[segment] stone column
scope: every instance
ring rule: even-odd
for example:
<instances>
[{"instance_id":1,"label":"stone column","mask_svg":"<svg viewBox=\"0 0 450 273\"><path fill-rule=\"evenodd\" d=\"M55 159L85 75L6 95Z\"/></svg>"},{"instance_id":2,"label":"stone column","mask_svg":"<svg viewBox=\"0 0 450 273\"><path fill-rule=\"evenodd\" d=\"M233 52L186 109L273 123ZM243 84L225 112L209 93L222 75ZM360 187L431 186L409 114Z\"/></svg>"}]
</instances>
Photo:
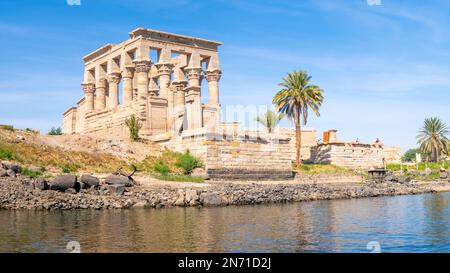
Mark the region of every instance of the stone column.
<instances>
[{"instance_id":1,"label":"stone column","mask_svg":"<svg viewBox=\"0 0 450 273\"><path fill-rule=\"evenodd\" d=\"M158 70L160 89L159 90L159 96L162 98L167 99L167 119L166 126L169 132L171 131L173 126L173 118L174 114L173 109L173 93L170 89L170 76L174 65L168 62L158 63L157 62L156 66Z\"/></svg>"},{"instance_id":2,"label":"stone column","mask_svg":"<svg viewBox=\"0 0 450 273\"><path fill-rule=\"evenodd\" d=\"M169 87L170 83L170 75L173 68L173 64L169 63L157 63L156 66L158 70L159 77L160 91L159 96L167 99L169 95L170 89Z\"/></svg>"},{"instance_id":3,"label":"stone column","mask_svg":"<svg viewBox=\"0 0 450 273\"><path fill-rule=\"evenodd\" d=\"M147 60L140 60L135 62L136 66L135 69L137 80L137 84L138 94L137 103L138 107L137 112L137 118L141 123L142 127L140 131L143 134L149 134L148 109L148 83L149 79L148 76L148 72L150 68L151 62Z\"/></svg>"},{"instance_id":4,"label":"stone column","mask_svg":"<svg viewBox=\"0 0 450 273\"><path fill-rule=\"evenodd\" d=\"M175 108L178 109L184 108L185 104L185 88L187 84L187 82L185 81L176 81L178 82L173 82L173 85L176 92L175 96L174 105Z\"/></svg>"},{"instance_id":5,"label":"stone column","mask_svg":"<svg viewBox=\"0 0 450 273\"><path fill-rule=\"evenodd\" d=\"M130 65L124 67L122 74L123 82L123 105L126 106L131 105L131 104L133 100L133 76L134 66Z\"/></svg>"},{"instance_id":6,"label":"stone column","mask_svg":"<svg viewBox=\"0 0 450 273\"><path fill-rule=\"evenodd\" d=\"M106 108L106 96L105 94L106 90L105 79L102 78L98 81L96 89L95 105L95 109L98 110L102 110Z\"/></svg>"},{"instance_id":7,"label":"stone column","mask_svg":"<svg viewBox=\"0 0 450 273\"><path fill-rule=\"evenodd\" d=\"M188 80L190 85L185 89L186 93L186 113L188 125L188 129L194 129L202 127L202 111L200 93L201 93L200 84L200 80L202 69L201 67L188 67L184 69L187 73Z\"/></svg>"},{"instance_id":8,"label":"stone column","mask_svg":"<svg viewBox=\"0 0 450 273\"><path fill-rule=\"evenodd\" d=\"M109 109L112 110L117 108L119 103L119 84L121 76L120 73L116 72L112 72L107 76L109 93Z\"/></svg>"},{"instance_id":9,"label":"stone column","mask_svg":"<svg viewBox=\"0 0 450 273\"><path fill-rule=\"evenodd\" d=\"M221 77L222 72L219 70L216 70L212 71L206 71L206 80L208 81L209 91L209 99L208 104L213 105L219 105L219 85L218 83Z\"/></svg>"},{"instance_id":10,"label":"stone column","mask_svg":"<svg viewBox=\"0 0 450 273\"><path fill-rule=\"evenodd\" d=\"M85 108L87 112L93 111L94 109L94 98L95 84L91 83L83 83L82 86L84 92L85 98Z\"/></svg>"}]
</instances>

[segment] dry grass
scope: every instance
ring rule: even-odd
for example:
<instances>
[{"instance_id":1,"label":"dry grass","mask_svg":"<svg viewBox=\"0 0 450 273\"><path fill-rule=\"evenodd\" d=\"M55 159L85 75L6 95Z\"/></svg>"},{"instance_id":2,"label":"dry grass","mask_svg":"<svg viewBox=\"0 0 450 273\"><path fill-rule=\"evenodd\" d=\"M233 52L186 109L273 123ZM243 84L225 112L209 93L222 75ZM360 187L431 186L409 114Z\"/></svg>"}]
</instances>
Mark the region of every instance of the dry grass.
<instances>
[{"instance_id":1,"label":"dry grass","mask_svg":"<svg viewBox=\"0 0 450 273\"><path fill-rule=\"evenodd\" d=\"M347 168L341 167L336 166L331 164L319 164L305 163L300 166L296 167L296 166L293 167L295 171L306 174L337 174L335 173L344 174L352 174L355 172L352 170Z\"/></svg>"},{"instance_id":2,"label":"dry grass","mask_svg":"<svg viewBox=\"0 0 450 273\"><path fill-rule=\"evenodd\" d=\"M21 142L19 143L14 143L0 137L0 159L14 161L26 165L38 166L47 169L55 168L59 171L64 172L94 172L98 173L109 172L116 170L121 167L127 165L125 162L112 155L104 153L96 153L96 154L84 152L64 150L60 148Z\"/></svg>"}]
</instances>

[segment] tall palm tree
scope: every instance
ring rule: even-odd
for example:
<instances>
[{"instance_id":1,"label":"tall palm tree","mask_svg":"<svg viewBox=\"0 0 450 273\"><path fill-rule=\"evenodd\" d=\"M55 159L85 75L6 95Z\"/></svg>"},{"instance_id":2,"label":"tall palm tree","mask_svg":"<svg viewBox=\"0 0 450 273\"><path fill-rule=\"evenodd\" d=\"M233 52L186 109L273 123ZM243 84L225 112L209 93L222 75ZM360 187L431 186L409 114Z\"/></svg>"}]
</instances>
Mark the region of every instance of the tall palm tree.
<instances>
[{"instance_id":1,"label":"tall palm tree","mask_svg":"<svg viewBox=\"0 0 450 273\"><path fill-rule=\"evenodd\" d=\"M271 110L268 110L263 116L259 117L258 116L255 120L261 124L266 127L269 133L272 133L274 129L278 124L285 116L285 114L281 113L277 113Z\"/></svg>"},{"instance_id":2,"label":"tall palm tree","mask_svg":"<svg viewBox=\"0 0 450 273\"><path fill-rule=\"evenodd\" d=\"M419 131L417 137L417 141L420 147L423 152L431 153L431 159L433 162L437 162L442 153L447 153L449 149L449 140L447 136L450 134L450 130L444 122L440 119L435 117L425 119L423 127Z\"/></svg>"},{"instance_id":3,"label":"tall palm tree","mask_svg":"<svg viewBox=\"0 0 450 273\"><path fill-rule=\"evenodd\" d=\"M287 77L283 78L283 82L278 85L283 88L273 97L273 102L277 107L279 112L285 114L288 118L292 120L295 125L296 137L296 164L301 165L300 157L301 141L301 118L303 118L303 125L306 126L308 118L308 110L310 109L318 116L320 116L319 109L324 99L323 92L325 91L316 85L312 85L309 83L311 78L306 71L299 71L295 70L292 72L288 73Z\"/></svg>"}]
</instances>

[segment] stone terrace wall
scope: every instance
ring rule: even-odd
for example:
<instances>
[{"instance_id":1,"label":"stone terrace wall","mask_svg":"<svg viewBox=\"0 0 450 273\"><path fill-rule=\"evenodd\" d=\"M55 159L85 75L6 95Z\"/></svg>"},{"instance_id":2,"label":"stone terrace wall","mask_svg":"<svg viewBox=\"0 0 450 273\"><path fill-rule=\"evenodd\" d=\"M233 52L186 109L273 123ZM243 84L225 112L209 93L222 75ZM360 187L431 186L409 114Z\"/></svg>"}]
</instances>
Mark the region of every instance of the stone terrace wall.
<instances>
[{"instance_id":1,"label":"stone terrace wall","mask_svg":"<svg viewBox=\"0 0 450 273\"><path fill-rule=\"evenodd\" d=\"M397 164L401 163L401 149L397 147L385 147L383 150L383 156L385 160L386 163L397 163Z\"/></svg>"},{"instance_id":2,"label":"stone terrace wall","mask_svg":"<svg viewBox=\"0 0 450 273\"><path fill-rule=\"evenodd\" d=\"M349 143L331 143L327 144L319 144L311 149L311 159L313 163L331 164L344 167L360 169L367 169L379 167L383 167L383 146L375 144Z\"/></svg>"},{"instance_id":3,"label":"stone terrace wall","mask_svg":"<svg viewBox=\"0 0 450 273\"><path fill-rule=\"evenodd\" d=\"M129 139L129 131L125 124L126 119L130 117L132 113L132 107L119 107L116 111L112 112L107 110L96 112L88 113L85 118L84 131L85 133L93 135L114 137L120 139Z\"/></svg>"},{"instance_id":4,"label":"stone terrace wall","mask_svg":"<svg viewBox=\"0 0 450 273\"><path fill-rule=\"evenodd\" d=\"M214 134L198 134L194 136L185 135L181 138L170 142L165 145L172 150L181 151L189 149L190 151L203 159L207 173L213 179L229 179L272 180L293 178L289 140L282 140L275 138L260 138L254 139L244 135L224 138Z\"/></svg>"}]
</instances>

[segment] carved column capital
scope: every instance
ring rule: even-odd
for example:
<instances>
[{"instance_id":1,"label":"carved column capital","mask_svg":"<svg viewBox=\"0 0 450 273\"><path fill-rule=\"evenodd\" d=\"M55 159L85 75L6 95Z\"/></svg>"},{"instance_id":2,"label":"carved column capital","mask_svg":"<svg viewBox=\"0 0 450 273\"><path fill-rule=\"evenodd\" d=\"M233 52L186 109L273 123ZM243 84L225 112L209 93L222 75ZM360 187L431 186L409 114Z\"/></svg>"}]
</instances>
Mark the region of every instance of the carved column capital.
<instances>
[{"instance_id":1,"label":"carved column capital","mask_svg":"<svg viewBox=\"0 0 450 273\"><path fill-rule=\"evenodd\" d=\"M202 75L202 68L200 67L187 67L184 69L187 75L187 77L189 80L194 79L198 79L199 81Z\"/></svg>"},{"instance_id":2,"label":"carved column capital","mask_svg":"<svg viewBox=\"0 0 450 273\"><path fill-rule=\"evenodd\" d=\"M148 70L149 72L151 66L151 62L147 60L137 60L139 61L134 61L135 65L135 69L136 73L140 73L143 72L148 73Z\"/></svg>"},{"instance_id":3,"label":"carved column capital","mask_svg":"<svg viewBox=\"0 0 450 273\"><path fill-rule=\"evenodd\" d=\"M84 93L89 94L93 94L95 90L95 84L93 83L82 83L81 85L84 92Z\"/></svg>"},{"instance_id":4,"label":"carved column capital","mask_svg":"<svg viewBox=\"0 0 450 273\"><path fill-rule=\"evenodd\" d=\"M215 70L211 71L206 71L205 77L206 75L206 80L209 82L214 81L218 82L221 78L222 72L221 70Z\"/></svg>"},{"instance_id":5,"label":"carved column capital","mask_svg":"<svg viewBox=\"0 0 450 273\"><path fill-rule=\"evenodd\" d=\"M113 72L107 75L108 84L109 83L117 84L119 83L121 78L121 74L117 72Z\"/></svg>"},{"instance_id":6,"label":"carved column capital","mask_svg":"<svg viewBox=\"0 0 450 273\"><path fill-rule=\"evenodd\" d=\"M155 66L156 66L158 70L158 74L161 76L162 75L170 75L174 67L174 64L170 63L156 63Z\"/></svg>"},{"instance_id":7,"label":"carved column capital","mask_svg":"<svg viewBox=\"0 0 450 273\"><path fill-rule=\"evenodd\" d=\"M185 89L187 85L187 81L183 80L179 81L173 81L172 84L174 90L178 92L184 92L184 88Z\"/></svg>"},{"instance_id":8,"label":"carved column capital","mask_svg":"<svg viewBox=\"0 0 450 273\"><path fill-rule=\"evenodd\" d=\"M133 73L135 69L136 68L132 65L128 65L130 66L125 66L122 71L122 78L131 78L133 77Z\"/></svg>"}]
</instances>

